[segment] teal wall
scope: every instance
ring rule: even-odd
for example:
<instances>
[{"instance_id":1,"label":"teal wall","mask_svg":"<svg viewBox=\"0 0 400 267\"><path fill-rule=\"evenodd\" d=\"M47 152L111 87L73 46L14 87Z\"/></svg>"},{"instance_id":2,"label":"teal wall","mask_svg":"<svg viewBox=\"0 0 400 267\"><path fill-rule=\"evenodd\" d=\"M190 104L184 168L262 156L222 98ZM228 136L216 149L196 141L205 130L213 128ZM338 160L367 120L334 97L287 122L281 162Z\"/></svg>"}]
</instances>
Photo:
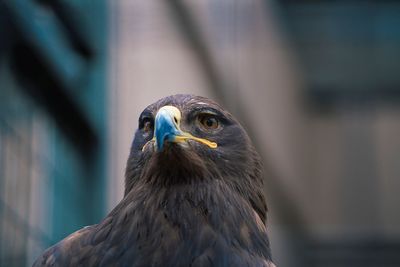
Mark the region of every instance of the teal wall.
<instances>
[{"instance_id":1,"label":"teal wall","mask_svg":"<svg viewBox=\"0 0 400 267\"><path fill-rule=\"evenodd\" d=\"M107 40L108 35L107 4L105 0L77 0L61 1L8 0L0 2L0 96L0 266L30 266L33 260L45 248L57 242L67 235L86 225L97 223L105 216L107 159Z\"/></svg>"}]
</instances>

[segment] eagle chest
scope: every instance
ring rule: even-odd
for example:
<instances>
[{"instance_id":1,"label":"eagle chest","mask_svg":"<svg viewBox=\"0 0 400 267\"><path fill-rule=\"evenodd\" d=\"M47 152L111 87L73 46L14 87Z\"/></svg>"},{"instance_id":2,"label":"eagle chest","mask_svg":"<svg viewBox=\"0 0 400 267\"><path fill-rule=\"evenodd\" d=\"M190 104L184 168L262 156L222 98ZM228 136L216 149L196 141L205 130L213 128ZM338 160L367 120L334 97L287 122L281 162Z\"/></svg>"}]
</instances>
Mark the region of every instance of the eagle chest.
<instances>
[{"instance_id":1,"label":"eagle chest","mask_svg":"<svg viewBox=\"0 0 400 267\"><path fill-rule=\"evenodd\" d=\"M117 242L119 246L126 248L121 254L120 259L124 262L131 262L133 266L195 266L200 263L200 266L228 266L231 256L237 252L249 247L251 242L251 228L242 216L233 205L229 199L221 199L221 195L203 192L196 187L189 190L164 192L133 201L136 205L127 205L124 211L120 211L113 228L122 230L120 237L111 243ZM165 197L160 199L160 195Z\"/></svg>"}]
</instances>

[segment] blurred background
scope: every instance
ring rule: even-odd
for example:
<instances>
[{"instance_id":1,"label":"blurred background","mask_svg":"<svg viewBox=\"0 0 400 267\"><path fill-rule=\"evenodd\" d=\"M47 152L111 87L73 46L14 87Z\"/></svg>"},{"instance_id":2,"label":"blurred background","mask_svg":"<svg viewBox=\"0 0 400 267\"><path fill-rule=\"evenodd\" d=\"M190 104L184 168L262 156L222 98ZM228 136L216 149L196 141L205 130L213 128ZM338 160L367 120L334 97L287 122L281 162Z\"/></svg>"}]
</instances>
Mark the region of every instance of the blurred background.
<instances>
[{"instance_id":1,"label":"blurred background","mask_svg":"<svg viewBox=\"0 0 400 267\"><path fill-rule=\"evenodd\" d=\"M125 165L139 114L144 107L164 96L177 93L191 93L206 96L216 100L238 117L250 134L265 163L265 186L269 208L268 227L276 266L332 266L373 267L400 266L400 47L400 1L257 0L192 0L144 1L122 0L0 0L0 266L29 266L44 249L81 227L99 222L122 198Z\"/></svg>"}]
</instances>

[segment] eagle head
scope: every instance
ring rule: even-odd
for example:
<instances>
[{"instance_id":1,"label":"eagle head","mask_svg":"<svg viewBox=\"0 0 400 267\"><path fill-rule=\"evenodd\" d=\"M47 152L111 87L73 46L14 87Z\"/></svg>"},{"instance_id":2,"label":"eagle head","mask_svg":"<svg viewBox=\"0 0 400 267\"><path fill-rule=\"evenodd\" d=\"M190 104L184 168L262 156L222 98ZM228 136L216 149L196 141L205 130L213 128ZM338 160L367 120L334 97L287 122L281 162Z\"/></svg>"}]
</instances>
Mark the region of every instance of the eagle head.
<instances>
[{"instance_id":1,"label":"eagle head","mask_svg":"<svg viewBox=\"0 0 400 267\"><path fill-rule=\"evenodd\" d=\"M258 212L263 220L267 210L262 191L262 165L259 157L245 130L232 115L218 104L208 98L191 95L173 95L161 99L145 108L139 117L138 127L136 131L126 169L125 185L125 196L136 183L145 181L149 183L161 185L169 185L187 183L195 183L200 180L209 179L219 179L227 184L246 198Z\"/></svg>"}]
</instances>

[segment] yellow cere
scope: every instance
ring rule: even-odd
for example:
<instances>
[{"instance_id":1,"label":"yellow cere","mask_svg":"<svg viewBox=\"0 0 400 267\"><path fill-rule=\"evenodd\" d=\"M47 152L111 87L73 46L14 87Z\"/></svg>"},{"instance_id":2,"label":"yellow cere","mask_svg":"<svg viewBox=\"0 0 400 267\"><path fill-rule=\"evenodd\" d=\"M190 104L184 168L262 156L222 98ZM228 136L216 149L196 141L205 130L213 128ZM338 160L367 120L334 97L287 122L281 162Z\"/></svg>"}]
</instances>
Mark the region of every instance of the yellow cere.
<instances>
[{"instance_id":1,"label":"yellow cere","mask_svg":"<svg viewBox=\"0 0 400 267\"><path fill-rule=\"evenodd\" d=\"M185 133L185 135L175 137L175 141L180 142L185 141L189 139L193 140L208 146L211 148L217 148L217 143L210 141L206 139L195 137L189 134L190 133Z\"/></svg>"},{"instance_id":2,"label":"yellow cere","mask_svg":"<svg viewBox=\"0 0 400 267\"><path fill-rule=\"evenodd\" d=\"M208 146L209 147L213 149L217 148L217 143L210 141L206 139L195 137L187 133L185 133L185 135L180 136L176 136L174 141L177 143L186 141L186 140L190 139L198 142ZM152 142L155 142L155 138L154 138L145 143L145 144L142 149L142 153L148 145Z\"/></svg>"},{"instance_id":3,"label":"yellow cere","mask_svg":"<svg viewBox=\"0 0 400 267\"><path fill-rule=\"evenodd\" d=\"M179 127L181 119L181 113L179 109L174 106L172 106L166 105L168 106L164 106L158 111L156 116L162 112L165 112L169 114L177 120L176 122L174 121L178 128L179 130Z\"/></svg>"}]
</instances>

